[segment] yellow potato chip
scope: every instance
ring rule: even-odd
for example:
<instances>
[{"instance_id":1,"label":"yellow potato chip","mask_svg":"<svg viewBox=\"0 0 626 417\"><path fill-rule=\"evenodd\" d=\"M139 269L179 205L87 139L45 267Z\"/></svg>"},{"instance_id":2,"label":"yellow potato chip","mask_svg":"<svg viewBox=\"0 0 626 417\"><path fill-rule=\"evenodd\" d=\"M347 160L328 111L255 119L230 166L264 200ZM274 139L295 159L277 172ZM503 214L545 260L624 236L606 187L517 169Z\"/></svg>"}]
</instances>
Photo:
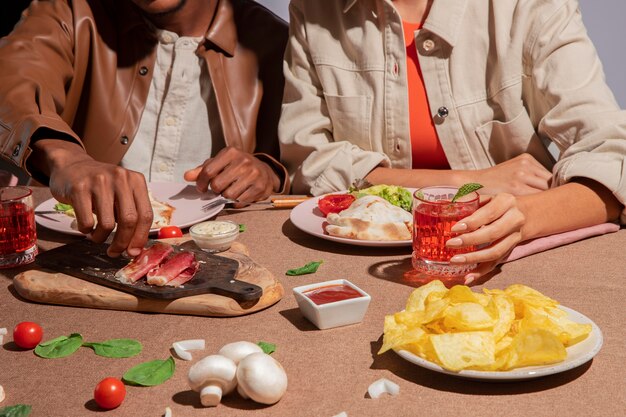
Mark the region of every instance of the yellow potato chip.
<instances>
[{"instance_id":1,"label":"yellow potato chip","mask_svg":"<svg viewBox=\"0 0 626 417\"><path fill-rule=\"evenodd\" d=\"M449 299L451 304L468 303L478 303L478 299L473 291L469 287L462 285L455 285L448 291L445 297Z\"/></svg>"},{"instance_id":2,"label":"yellow potato chip","mask_svg":"<svg viewBox=\"0 0 626 417\"><path fill-rule=\"evenodd\" d=\"M440 280L436 280L429 283L414 290L409 297L407 301L406 307L406 311L423 311L425 308L425 303L426 299L430 293L435 292L441 292L445 293L448 291L444 284Z\"/></svg>"},{"instance_id":3,"label":"yellow potato chip","mask_svg":"<svg viewBox=\"0 0 626 417\"><path fill-rule=\"evenodd\" d=\"M564 360L567 354L565 348L558 338L551 332L541 329L533 329L529 330L523 330L513 338L512 342L507 348L500 352L501 355L508 355L507 361L501 369L506 370L518 367L544 365L558 362Z\"/></svg>"},{"instance_id":4,"label":"yellow potato chip","mask_svg":"<svg viewBox=\"0 0 626 417\"><path fill-rule=\"evenodd\" d=\"M486 308L477 303L460 303L458 304L449 306L446 311L443 321L445 327L454 331L468 331L490 329L496 324L497 319L487 312Z\"/></svg>"},{"instance_id":5,"label":"yellow potato chip","mask_svg":"<svg viewBox=\"0 0 626 417\"><path fill-rule=\"evenodd\" d=\"M383 344L378 353L380 354L385 352L388 350L401 347L407 344L419 342L427 333L419 327L409 327L403 324L400 324L396 322L394 315L389 315L385 317L384 335L383 338Z\"/></svg>"},{"instance_id":6,"label":"yellow potato chip","mask_svg":"<svg viewBox=\"0 0 626 417\"><path fill-rule=\"evenodd\" d=\"M470 332L452 333L436 335L431 335L430 339L439 363L445 368L456 372L464 369L488 366L495 361L495 344L491 332Z\"/></svg>"},{"instance_id":7,"label":"yellow potato chip","mask_svg":"<svg viewBox=\"0 0 626 417\"><path fill-rule=\"evenodd\" d=\"M519 284L515 284L508 287L504 290L505 294L510 296L514 302L516 315L519 317L523 316L524 306L541 307L555 307L559 304L554 300L545 296L538 291L524 285Z\"/></svg>"},{"instance_id":8,"label":"yellow potato chip","mask_svg":"<svg viewBox=\"0 0 626 417\"><path fill-rule=\"evenodd\" d=\"M493 328L494 340L497 342L511 330L515 317L515 311L513 302L507 297L503 295L497 294L491 298L490 306L491 305L495 306L497 313L497 321Z\"/></svg>"}]
</instances>

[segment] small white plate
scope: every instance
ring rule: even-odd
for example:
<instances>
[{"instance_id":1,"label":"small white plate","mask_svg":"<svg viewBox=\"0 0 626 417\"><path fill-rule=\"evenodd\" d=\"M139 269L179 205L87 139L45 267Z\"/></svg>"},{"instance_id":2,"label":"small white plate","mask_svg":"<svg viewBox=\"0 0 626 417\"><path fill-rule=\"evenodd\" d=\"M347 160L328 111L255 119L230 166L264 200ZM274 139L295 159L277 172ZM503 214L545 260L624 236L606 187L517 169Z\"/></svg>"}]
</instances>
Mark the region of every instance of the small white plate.
<instances>
[{"instance_id":1,"label":"small white plate","mask_svg":"<svg viewBox=\"0 0 626 417\"><path fill-rule=\"evenodd\" d=\"M333 236L326 233L325 228L326 218L318 207L318 201L326 195L322 195L305 201L292 209L290 216L291 222L299 229L309 234L328 240L336 242L360 246L383 247L394 247L411 246L412 240L381 241L375 240L362 240L345 238Z\"/></svg>"},{"instance_id":2,"label":"small white plate","mask_svg":"<svg viewBox=\"0 0 626 417\"><path fill-rule=\"evenodd\" d=\"M172 205L175 209L172 215L170 225L176 226L184 228L212 217L221 211L224 206L223 204L213 208L207 212L203 212L201 208L211 200L219 197L212 193L199 193L194 184L176 183L153 182L148 184L148 188L156 200ZM57 214L36 215L35 218L37 223L49 229L68 234L81 236L83 234L70 226L74 218L61 213ZM53 198L42 203L36 207L35 211L52 211L57 201ZM157 233L159 228L150 229L150 233Z\"/></svg>"},{"instance_id":3,"label":"small white plate","mask_svg":"<svg viewBox=\"0 0 626 417\"><path fill-rule=\"evenodd\" d=\"M603 343L603 337L599 328L594 322L584 315L572 309L562 306L558 307L567 312L569 319L578 323L591 324L592 330L586 339L572 346L566 348L567 356L565 360L559 363L541 366L535 366L519 368L508 371L488 371L464 370L457 372L453 372L445 369L434 363L424 359L406 350L396 350L397 354L406 360L420 366L433 371L468 379L479 380L494 380L507 381L522 380L536 378L554 374L570 370L579 366L592 359L599 351Z\"/></svg>"}]
</instances>

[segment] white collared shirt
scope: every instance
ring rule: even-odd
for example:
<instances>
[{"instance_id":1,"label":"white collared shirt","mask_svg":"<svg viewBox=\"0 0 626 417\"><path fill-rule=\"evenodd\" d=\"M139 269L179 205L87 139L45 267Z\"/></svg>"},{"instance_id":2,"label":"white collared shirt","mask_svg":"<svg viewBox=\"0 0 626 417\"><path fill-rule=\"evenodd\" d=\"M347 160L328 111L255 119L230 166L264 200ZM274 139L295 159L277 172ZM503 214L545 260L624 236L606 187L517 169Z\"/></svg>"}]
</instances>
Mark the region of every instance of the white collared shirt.
<instances>
[{"instance_id":1,"label":"white collared shirt","mask_svg":"<svg viewBox=\"0 0 626 417\"><path fill-rule=\"evenodd\" d=\"M135 138L120 164L126 168L143 173L147 181L182 182L184 172L201 164L225 146L210 78L203 58L196 55L195 51L203 38L180 37L175 33L165 30L157 30L158 42L156 62L147 100Z\"/></svg>"}]
</instances>

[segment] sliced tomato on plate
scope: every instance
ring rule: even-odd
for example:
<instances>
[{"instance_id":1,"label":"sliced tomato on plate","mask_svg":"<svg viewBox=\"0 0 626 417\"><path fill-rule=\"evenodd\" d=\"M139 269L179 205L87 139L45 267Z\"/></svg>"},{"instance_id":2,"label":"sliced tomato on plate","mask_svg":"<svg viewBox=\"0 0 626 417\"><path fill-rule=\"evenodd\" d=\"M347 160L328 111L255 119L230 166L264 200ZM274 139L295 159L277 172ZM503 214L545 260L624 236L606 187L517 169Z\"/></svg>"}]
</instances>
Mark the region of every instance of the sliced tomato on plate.
<instances>
[{"instance_id":1,"label":"sliced tomato on plate","mask_svg":"<svg viewBox=\"0 0 626 417\"><path fill-rule=\"evenodd\" d=\"M353 195L349 194L330 194L323 197L318 200L318 207L322 213L326 216L330 213L338 213L350 207L350 206L356 199Z\"/></svg>"}]
</instances>

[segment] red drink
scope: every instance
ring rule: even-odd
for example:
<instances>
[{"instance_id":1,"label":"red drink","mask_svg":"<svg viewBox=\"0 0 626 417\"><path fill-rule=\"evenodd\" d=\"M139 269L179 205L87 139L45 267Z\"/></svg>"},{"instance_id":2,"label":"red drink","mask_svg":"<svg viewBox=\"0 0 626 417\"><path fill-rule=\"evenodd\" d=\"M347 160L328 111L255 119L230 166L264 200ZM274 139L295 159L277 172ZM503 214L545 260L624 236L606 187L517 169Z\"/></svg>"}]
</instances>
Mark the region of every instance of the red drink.
<instances>
[{"instance_id":1,"label":"red drink","mask_svg":"<svg viewBox=\"0 0 626 417\"><path fill-rule=\"evenodd\" d=\"M478 207L478 194L474 192L452 204L451 200L457 190L452 187L428 187L415 192L413 212L414 217L413 236L413 266L420 272L447 277L466 274L477 266L473 264L449 264L450 260L454 255L474 251L474 247L465 247L458 249L447 248L445 242L459 234L451 232L451 228L460 220L472 214Z\"/></svg>"},{"instance_id":2,"label":"red drink","mask_svg":"<svg viewBox=\"0 0 626 417\"><path fill-rule=\"evenodd\" d=\"M0 190L0 268L7 268L32 262L35 258L37 252L36 239L36 231L32 198L31 191L25 187L2 187Z\"/></svg>"}]
</instances>

